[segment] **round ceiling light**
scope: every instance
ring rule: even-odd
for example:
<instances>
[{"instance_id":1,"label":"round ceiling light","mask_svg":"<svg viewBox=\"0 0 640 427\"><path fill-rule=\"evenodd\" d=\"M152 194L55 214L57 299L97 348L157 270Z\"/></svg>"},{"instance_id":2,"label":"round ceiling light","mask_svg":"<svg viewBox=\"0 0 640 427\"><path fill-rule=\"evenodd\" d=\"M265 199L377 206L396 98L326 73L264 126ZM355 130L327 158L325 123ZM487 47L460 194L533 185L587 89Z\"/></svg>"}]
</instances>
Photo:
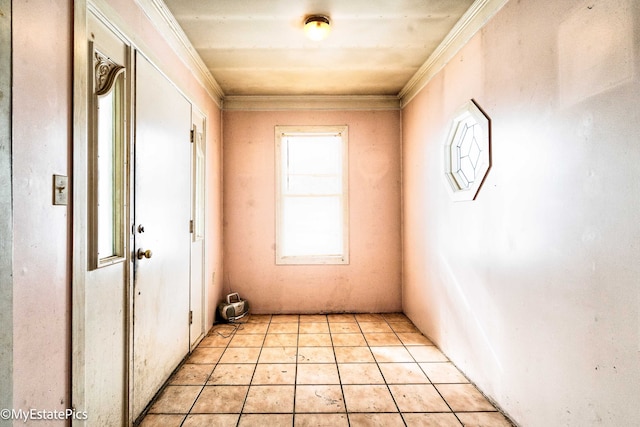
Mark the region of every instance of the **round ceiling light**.
<instances>
[{"instance_id":1,"label":"round ceiling light","mask_svg":"<svg viewBox=\"0 0 640 427\"><path fill-rule=\"evenodd\" d=\"M305 18L304 29L306 36L313 40L317 41L322 40L326 38L330 32L330 21L328 17L320 15L316 15Z\"/></svg>"}]
</instances>

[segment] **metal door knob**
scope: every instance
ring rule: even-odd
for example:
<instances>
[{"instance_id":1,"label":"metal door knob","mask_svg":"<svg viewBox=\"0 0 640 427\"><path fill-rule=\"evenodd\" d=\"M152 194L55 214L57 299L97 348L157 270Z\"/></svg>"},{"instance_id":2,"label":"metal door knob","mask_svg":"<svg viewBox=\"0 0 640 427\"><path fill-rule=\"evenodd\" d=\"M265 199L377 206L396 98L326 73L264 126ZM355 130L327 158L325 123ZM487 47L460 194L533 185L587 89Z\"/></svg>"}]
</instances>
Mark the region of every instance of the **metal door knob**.
<instances>
[{"instance_id":1,"label":"metal door knob","mask_svg":"<svg viewBox=\"0 0 640 427\"><path fill-rule=\"evenodd\" d=\"M140 248L137 252L137 258L140 260L144 259L142 258L146 258L148 259L152 257L152 251L150 250L146 250L146 251Z\"/></svg>"}]
</instances>

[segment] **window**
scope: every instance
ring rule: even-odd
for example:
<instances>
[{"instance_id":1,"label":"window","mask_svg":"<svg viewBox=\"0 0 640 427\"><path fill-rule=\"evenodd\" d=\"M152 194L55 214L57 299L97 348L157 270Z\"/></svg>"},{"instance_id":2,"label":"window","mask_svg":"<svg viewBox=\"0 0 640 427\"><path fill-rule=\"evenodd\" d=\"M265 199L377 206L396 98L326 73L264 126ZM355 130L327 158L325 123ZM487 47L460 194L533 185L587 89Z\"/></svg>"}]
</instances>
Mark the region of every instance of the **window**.
<instances>
[{"instance_id":1,"label":"window","mask_svg":"<svg viewBox=\"0 0 640 427\"><path fill-rule=\"evenodd\" d=\"M308 126L302 127L276 126L276 197L276 264L349 264L348 241L348 187L347 178L348 126Z\"/></svg>"},{"instance_id":2,"label":"window","mask_svg":"<svg viewBox=\"0 0 640 427\"><path fill-rule=\"evenodd\" d=\"M91 267L96 268L124 260L125 255L124 234L125 216L125 141L126 135L125 70L124 66L117 64L95 49L94 54L94 91L92 117L93 138L90 148L92 155L91 164L91 235L90 239L91 249Z\"/></svg>"},{"instance_id":3,"label":"window","mask_svg":"<svg viewBox=\"0 0 640 427\"><path fill-rule=\"evenodd\" d=\"M479 107L471 100L458 111L451 122L449 134L446 141L444 163L445 174L452 199L456 201L467 200L474 200L485 177L490 167L490 145L489 120Z\"/></svg>"}]
</instances>

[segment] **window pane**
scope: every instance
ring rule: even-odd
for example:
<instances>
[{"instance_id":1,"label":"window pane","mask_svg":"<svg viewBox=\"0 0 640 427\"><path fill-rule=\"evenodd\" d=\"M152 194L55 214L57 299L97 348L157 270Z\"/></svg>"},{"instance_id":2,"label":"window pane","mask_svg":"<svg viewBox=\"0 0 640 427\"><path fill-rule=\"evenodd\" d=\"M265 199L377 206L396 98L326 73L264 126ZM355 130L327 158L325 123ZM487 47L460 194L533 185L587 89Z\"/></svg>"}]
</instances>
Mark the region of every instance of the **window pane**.
<instances>
[{"instance_id":1,"label":"window pane","mask_svg":"<svg viewBox=\"0 0 640 427\"><path fill-rule=\"evenodd\" d=\"M287 174L341 174L342 140L340 136L335 136L322 135L318 136L292 136L287 138L287 150L286 155L288 159L287 168Z\"/></svg>"},{"instance_id":2,"label":"window pane","mask_svg":"<svg viewBox=\"0 0 640 427\"><path fill-rule=\"evenodd\" d=\"M122 236L124 199L123 180L123 151L125 134L124 129L125 124L124 111L124 74L119 74L113 82L109 91L98 96L96 100L96 135L95 148L96 158L95 167L96 191L96 246L98 265L104 260L115 257L122 257L124 253Z\"/></svg>"},{"instance_id":3,"label":"window pane","mask_svg":"<svg viewBox=\"0 0 640 427\"><path fill-rule=\"evenodd\" d=\"M114 128L116 124L115 115L115 97L113 89L108 94L98 97L98 139L97 144L98 160L98 221L98 249L99 259L115 255L115 241L114 230L115 208L114 204L115 198L115 165L114 158L116 143L115 139L116 133Z\"/></svg>"},{"instance_id":4,"label":"window pane","mask_svg":"<svg viewBox=\"0 0 640 427\"><path fill-rule=\"evenodd\" d=\"M283 245L282 256L327 255L341 255L343 249L342 232L342 205L340 196L332 197L285 197L283 201L283 222L284 226L282 243Z\"/></svg>"},{"instance_id":5,"label":"window pane","mask_svg":"<svg viewBox=\"0 0 640 427\"><path fill-rule=\"evenodd\" d=\"M289 195L324 195L322 194L334 195L340 194L342 190L342 180L340 176L334 175L325 176L311 175L289 175L286 184L286 194Z\"/></svg>"}]
</instances>

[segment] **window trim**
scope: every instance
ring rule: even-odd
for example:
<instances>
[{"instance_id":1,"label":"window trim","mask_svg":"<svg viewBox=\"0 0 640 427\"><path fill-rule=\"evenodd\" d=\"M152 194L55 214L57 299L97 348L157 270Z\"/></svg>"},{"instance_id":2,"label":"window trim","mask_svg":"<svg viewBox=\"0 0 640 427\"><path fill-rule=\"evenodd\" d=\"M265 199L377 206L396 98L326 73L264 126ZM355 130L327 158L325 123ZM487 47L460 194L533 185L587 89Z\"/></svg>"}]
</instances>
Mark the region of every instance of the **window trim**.
<instances>
[{"instance_id":1,"label":"window trim","mask_svg":"<svg viewBox=\"0 0 640 427\"><path fill-rule=\"evenodd\" d=\"M315 265L319 264L332 265L344 265L349 264L349 199L348 140L348 125L283 126L278 125L275 128L275 165L276 185L275 194L276 198L275 239L275 260L277 265ZM342 139L342 191L341 195L342 215L342 255L313 255L285 256L281 252L284 227L283 220L283 201L285 196L282 191L283 177L282 160L283 162L282 147L283 137L292 136L315 135L319 134L330 135L339 135Z\"/></svg>"},{"instance_id":2,"label":"window trim","mask_svg":"<svg viewBox=\"0 0 640 427\"><path fill-rule=\"evenodd\" d=\"M126 152L127 141L129 137L127 127L129 120L128 82L127 67L115 62L90 41L89 50L93 61L90 87L92 92L90 96L89 109L89 189L89 251L89 271L122 262L126 259L126 226L125 215L127 207L125 186L126 182L126 171L128 167ZM117 104L112 116L115 123L113 133L114 138L112 150L113 158L112 173L107 177L111 182L113 194L113 211L111 217L106 219L111 223L113 245L113 250L107 254L99 253L101 233L99 221L106 218L99 218L99 180L106 178L99 176L99 126L98 113L99 99L113 92L115 97L113 101Z\"/></svg>"}]
</instances>

